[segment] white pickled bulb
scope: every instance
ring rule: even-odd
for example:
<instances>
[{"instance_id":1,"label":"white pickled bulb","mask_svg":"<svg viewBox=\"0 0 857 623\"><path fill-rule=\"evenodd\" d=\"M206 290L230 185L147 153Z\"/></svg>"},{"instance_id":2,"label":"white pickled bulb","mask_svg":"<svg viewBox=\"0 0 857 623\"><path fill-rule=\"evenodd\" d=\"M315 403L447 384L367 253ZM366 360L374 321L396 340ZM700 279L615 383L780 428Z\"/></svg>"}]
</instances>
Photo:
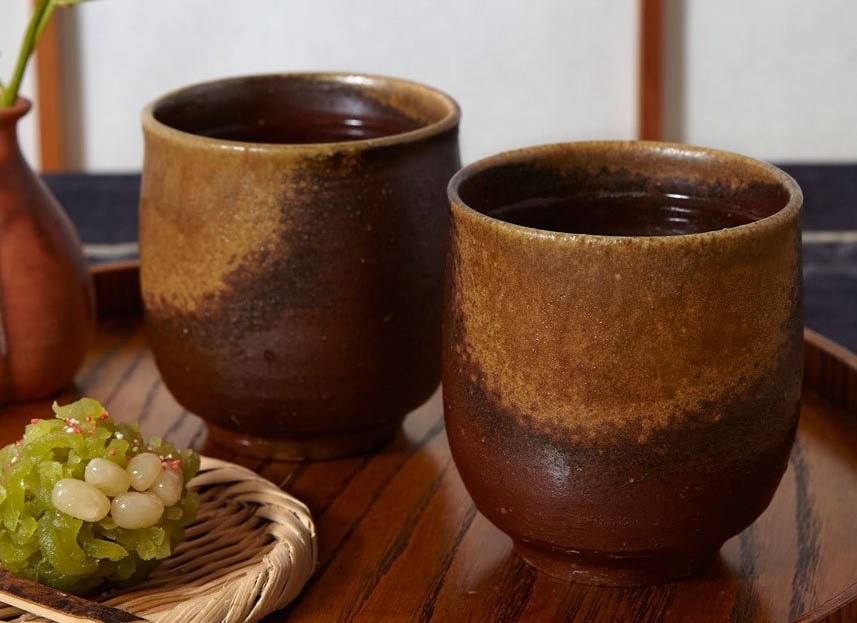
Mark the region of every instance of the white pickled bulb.
<instances>
[{"instance_id":1,"label":"white pickled bulb","mask_svg":"<svg viewBox=\"0 0 857 623\"><path fill-rule=\"evenodd\" d=\"M180 472L169 469L161 472L150 490L157 495L166 506L171 506L177 503L181 498L183 483L183 478Z\"/></svg>"},{"instance_id":2,"label":"white pickled bulb","mask_svg":"<svg viewBox=\"0 0 857 623\"><path fill-rule=\"evenodd\" d=\"M66 478L57 482L52 491L52 502L55 508L80 520L91 522L95 522L104 518L110 510L110 502L106 495L96 487L81 480Z\"/></svg>"},{"instance_id":3,"label":"white pickled bulb","mask_svg":"<svg viewBox=\"0 0 857 623\"><path fill-rule=\"evenodd\" d=\"M146 528L154 525L160 520L165 508L164 503L152 492L135 492L131 491L119 495L113 499L111 506L111 515L116 524L121 528L130 529Z\"/></svg>"},{"instance_id":4,"label":"white pickled bulb","mask_svg":"<svg viewBox=\"0 0 857 623\"><path fill-rule=\"evenodd\" d=\"M148 490L156 480L162 469L161 459L156 454L147 452L134 456L129 462L126 469L130 476L131 486L135 489L140 492Z\"/></svg>"},{"instance_id":5,"label":"white pickled bulb","mask_svg":"<svg viewBox=\"0 0 857 623\"><path fill-rule=\"evenodd\" d=\"M88 463L85 470L85 481L95 486L105 494L112 497L128 491L131 480L128 471L110 460L102 458L95 458Z\"/></svg>"}]
</instances>

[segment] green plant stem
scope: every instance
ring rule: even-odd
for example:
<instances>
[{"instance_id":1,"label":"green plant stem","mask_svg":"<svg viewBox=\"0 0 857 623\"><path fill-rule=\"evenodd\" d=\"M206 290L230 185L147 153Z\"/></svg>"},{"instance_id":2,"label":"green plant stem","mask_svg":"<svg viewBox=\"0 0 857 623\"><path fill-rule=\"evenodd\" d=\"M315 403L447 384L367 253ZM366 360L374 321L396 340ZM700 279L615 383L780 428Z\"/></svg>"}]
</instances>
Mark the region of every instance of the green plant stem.
<instances>
[{"instance_id":1,"label":"green plant stem","mask_svg":"<svg viewBox=\"0 0 857 623\"><path fill-rule=\"evenodd\" d=\"M0 99L0 106L7 107L13 105L17 98L19 89L28 63L39 37L49 20L55 5L53 0L40 0L33 12L23 39L12 78L2 91L2 99Z\"/></svg>"}]
</instances>

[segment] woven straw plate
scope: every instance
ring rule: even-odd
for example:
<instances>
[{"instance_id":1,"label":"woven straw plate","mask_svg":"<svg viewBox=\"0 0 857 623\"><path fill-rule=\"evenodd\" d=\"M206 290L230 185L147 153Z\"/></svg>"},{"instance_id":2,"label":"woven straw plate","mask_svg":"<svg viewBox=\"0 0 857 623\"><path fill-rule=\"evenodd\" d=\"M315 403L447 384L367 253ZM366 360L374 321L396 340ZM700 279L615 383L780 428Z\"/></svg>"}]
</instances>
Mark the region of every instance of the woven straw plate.
<instances>
[{"instance_id":1,"label":"woven straw plate","mask_svg":"<svg viewBox=\"0 0 857 623\"><path fill-rule=\"evenodd\" d=\"M203 456L200 472L189 482L189 487L200 494L200 506L197 520L186 529L186 540L142 583L130 590L105 598L102 603L142 616L155 623L252 623L285 606L298 595L314 569L317 553L315 528L306 506L254 472L230 463ZM14 623L49 621L13 608L0 606L0 621Z\"/></svg>"}]
</instances>

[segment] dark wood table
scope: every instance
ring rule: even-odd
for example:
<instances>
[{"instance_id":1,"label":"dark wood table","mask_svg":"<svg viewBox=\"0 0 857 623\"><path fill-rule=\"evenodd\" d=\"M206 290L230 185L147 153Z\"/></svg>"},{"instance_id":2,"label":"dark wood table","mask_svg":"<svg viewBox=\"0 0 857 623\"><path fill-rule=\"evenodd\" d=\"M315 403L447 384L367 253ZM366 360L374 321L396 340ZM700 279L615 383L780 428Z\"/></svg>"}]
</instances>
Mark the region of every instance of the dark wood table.
<instances>
[{"instance_id":1,"label":"dark wood table","mask_svg":"<svg viewBox=\"0 0 857 623\"><path fill-rule=\"evenodd\" d=\"M242 462L309 504L318 528L319 566L303 593L292 605L266 619L279 622L390 621L578 621L697 622L845 621L857 616L857 533L853 530L857 499L857 357L811 334L807 343L807 385L798 440L787 473L770 509L752 526L726 544L718 561L702 575L680 583L646 588L600 588L565 583L537 573L514 555L510 541L475 510L451 460L438 395L408 417L397 439L373 455L313 463ZM145 435L159 434L184 445L202 446L205 433L201 421L181 408L165 389L152 358L138 316L105 317L76 383L59 401L89 394L104 401L115 418L140 420ZM50 417L49 401L5 407L0 414L0 443L13 441L32 417Z\"/></svg>"},{"instance_id":2,"label":"dark wood table","mask_svg":"<svg viewBox=\"0 0 857 623\"><path fill-rule=\"evenodd\" d=\"M684 582L655 587L614 589L568 584L540 574L516 558L509 540L475 510L450 457L438 394L407 418L397 439L373 455L314 463L242 462L307 503L317 523L320 550L317 570L299 599L267 621L470 621L801 622L857 620L857 433L857 357L812 333L807 338L806 389L798 438L787 473L770 508L755 524L725 544L717 563L700 575ZM139 420L146 435L160 434L182 445L203 447L206 429L198 418L178 406L164 386L153 361L140 320L134 253L127 261L95 267L102 313L97 337L75 383L59 401L87 395L101 399L119 419ZM808 323L841 343L857 346L857 243L848 232L857 231L857 166L791 168L809 197L804 230L815 234L804 244ZM122 219L122 236L133 239L137 175L123 176L58 176L49 180L65 204L73 203L86 241L104 220ZM50 417L49 401L4 407L0 412L0 443L17 438L31 417ZM123 240L94 240L110 245Z\"/></svg>"}]
</instances>

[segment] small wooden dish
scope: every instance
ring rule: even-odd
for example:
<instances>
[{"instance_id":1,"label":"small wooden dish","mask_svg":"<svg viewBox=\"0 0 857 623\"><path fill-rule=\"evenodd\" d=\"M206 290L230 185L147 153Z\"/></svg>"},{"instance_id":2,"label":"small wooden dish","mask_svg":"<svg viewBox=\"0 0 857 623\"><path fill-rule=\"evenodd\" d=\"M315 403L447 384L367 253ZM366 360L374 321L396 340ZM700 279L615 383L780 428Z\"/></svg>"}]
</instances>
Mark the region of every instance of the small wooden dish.
<instances>
[{"instance_id":1,"label":"small wooden dish","mask_svg":"<svg viewBox=\"0 0 857 623\"><path fill-rule=\"evenodd\" d=\"M197 520L186 529L186 539L169 559L165 560L146 581L127 591L106 596L103 604L131 612L155 623L252 623L285 606L297 596L314 570L317 554L316 531L309 512L304 504L250 470L230 463L203 456L200 472L188 485L200 494L200 507ZM0 607L0 623L45 623L47 619L33 616L11 607Z\"/></svg>"}]
</instances>

